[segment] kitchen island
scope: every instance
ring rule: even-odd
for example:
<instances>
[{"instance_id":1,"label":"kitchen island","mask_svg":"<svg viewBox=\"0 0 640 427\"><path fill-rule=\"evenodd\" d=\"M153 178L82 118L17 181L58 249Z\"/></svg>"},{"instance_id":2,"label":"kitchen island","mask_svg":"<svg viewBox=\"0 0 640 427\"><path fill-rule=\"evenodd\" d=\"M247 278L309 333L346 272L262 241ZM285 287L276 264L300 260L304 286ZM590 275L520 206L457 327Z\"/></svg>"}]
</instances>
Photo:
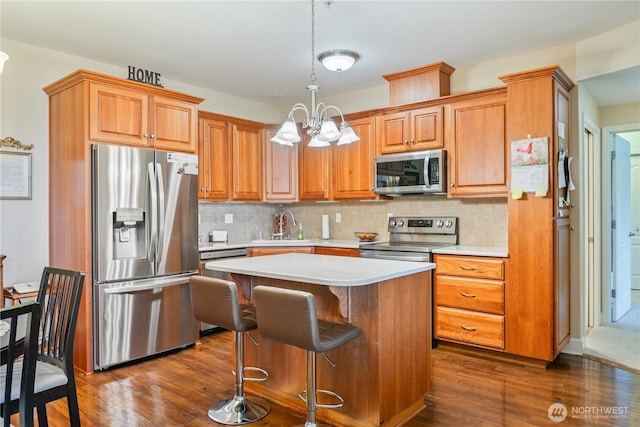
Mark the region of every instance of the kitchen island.
<instances>
[{"instance_id":1,"label":"kitchen island","mask_svg":"<svg viewBox=\"0 0 640 427\"><path fill-rule=\"evenodd\" d=\"M430 357L432 333L431 318L431 271L436 264L295 253L274 255L213 261L206 264L207 269L231 274L231 278L239 285L241 297L245 302L252 302L252 290L257 284L303 290L314 293L319 317L325 320L350 323L362 329L360 336L327 354L337 364L334 368L319 355L317 367L317 388L334 391L344 397L345 403L341 409L318 409L317 416L319 420L340 426L391 426L400 425L424 407L424 397L430 386ZM269 379L261 383L245 383L246 390L303 414L306 406L297 394L305 387L306 369L304 350L260 338L259 325L255 335L259 342L259 346L245 345L245 366L256 366L269 371Z\"/></svg>"}]
</instances>

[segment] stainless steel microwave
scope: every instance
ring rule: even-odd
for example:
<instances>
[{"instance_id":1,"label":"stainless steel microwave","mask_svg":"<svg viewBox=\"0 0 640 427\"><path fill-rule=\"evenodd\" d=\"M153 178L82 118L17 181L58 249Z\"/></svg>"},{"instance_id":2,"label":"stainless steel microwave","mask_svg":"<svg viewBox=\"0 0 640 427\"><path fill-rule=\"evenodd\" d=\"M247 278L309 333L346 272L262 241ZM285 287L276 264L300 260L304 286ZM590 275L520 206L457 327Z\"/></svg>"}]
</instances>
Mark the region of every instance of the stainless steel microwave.
<instances>
[{"instance_id":1,"label":"stainless steel microwave","mask_svg":"<svg viewBox=\"0 0 640 427\"><path fill-rule=\"evenodd\" d=\"M374 193L392 196L407 194L446 194L446 150L440 149L436 150L430 150L378 156L374 157L374 166L375 182Z\"/></svg>"}]
</instances>

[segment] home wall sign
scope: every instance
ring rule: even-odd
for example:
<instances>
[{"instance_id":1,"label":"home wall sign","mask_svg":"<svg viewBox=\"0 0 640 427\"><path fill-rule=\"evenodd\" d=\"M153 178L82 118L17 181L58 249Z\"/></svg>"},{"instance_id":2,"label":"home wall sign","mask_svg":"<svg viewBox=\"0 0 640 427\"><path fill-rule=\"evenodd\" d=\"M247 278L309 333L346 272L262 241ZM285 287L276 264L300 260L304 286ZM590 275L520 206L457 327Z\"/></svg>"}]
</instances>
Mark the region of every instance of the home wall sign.
<instances>
[{"instance_id":1,"label":"home wall sign","mask_svg":"<svg viewBox=\"0 0 640 427\"><path fill-rule=\"evenodd\" d=\"M132 66L128 66L128 79L131 80L156 86L160 87L164 87L160 82L160 73L155 72Z\"/></svg>"}]
</instances>

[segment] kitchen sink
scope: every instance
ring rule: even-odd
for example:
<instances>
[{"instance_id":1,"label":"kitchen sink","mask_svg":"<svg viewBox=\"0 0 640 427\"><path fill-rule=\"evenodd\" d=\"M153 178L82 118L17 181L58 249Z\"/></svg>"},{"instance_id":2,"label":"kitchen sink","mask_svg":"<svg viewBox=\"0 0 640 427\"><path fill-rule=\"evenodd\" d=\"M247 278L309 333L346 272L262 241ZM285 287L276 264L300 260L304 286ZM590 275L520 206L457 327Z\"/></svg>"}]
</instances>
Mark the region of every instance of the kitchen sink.
<instances>
[{"instance_id":1,"label":"kitchen sink","mask_svg":"<svg viewBox=\"0 0 640 427\"><path fill-rule=\"evenodd\" d=\"M278 240L264 239L261 239L257 240L252 240L251 243L256 244L265 244L283 246L289 246L299 244L307 243L311 243L311 240L305 239L307 240L292 240Z\"/></svg>"}]
</instances>

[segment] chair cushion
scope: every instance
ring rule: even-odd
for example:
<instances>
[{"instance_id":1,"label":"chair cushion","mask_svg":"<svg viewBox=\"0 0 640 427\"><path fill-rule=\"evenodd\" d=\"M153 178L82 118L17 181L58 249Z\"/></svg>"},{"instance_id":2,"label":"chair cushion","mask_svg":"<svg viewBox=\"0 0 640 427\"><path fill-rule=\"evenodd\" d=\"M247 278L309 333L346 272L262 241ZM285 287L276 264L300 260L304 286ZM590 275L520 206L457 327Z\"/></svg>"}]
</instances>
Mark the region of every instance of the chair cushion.
<instances>
[{"instance_id":1,"label":"chair cushion","mask_svg":"<svg viewBox=\"0 0 640 427\"><path fill-rule=\"evenodd\" d=\"M68 381L67 377L62 369L48 363L38 361L36 364L36 374L34 388L34 392L37 393L57 387L66 384ZM10 400L18 400L20 396L20 389L22 374L22 360L17 360L14 365L12 388ZM6 380L6 365L0 368L0 383L4 384ZM4 388L0 388L0 403L5 403Z\"/></svg>"},{"instance_id":2,"label":"chair cushion","mask_svg":"<svg viewBox=\"0 0 640 427\"><path fill-rule=\"evenodd\" d=\"M67 384L68 379L63 369L45 362L37 361L36 364L36 374L34 388L34 392L37 393Z\"/></svg>"},{"instance_id":3,"label":"chair cushion","mask_svg":"<svg viewBox=\"0 0 640 427\"><path fill-rule=\"evenodd\" d=\"M19 399L20 395L21 378L22 370L22 361L17 361L14 365L12 375L13 378L12 383L11 395L9 400L15 400ZM4 386L6 384L7 374L7 366L3 364L0 368L0 384L4 384L0 389L0 403L5 403Z\"/></svg>"}]
</instances>

